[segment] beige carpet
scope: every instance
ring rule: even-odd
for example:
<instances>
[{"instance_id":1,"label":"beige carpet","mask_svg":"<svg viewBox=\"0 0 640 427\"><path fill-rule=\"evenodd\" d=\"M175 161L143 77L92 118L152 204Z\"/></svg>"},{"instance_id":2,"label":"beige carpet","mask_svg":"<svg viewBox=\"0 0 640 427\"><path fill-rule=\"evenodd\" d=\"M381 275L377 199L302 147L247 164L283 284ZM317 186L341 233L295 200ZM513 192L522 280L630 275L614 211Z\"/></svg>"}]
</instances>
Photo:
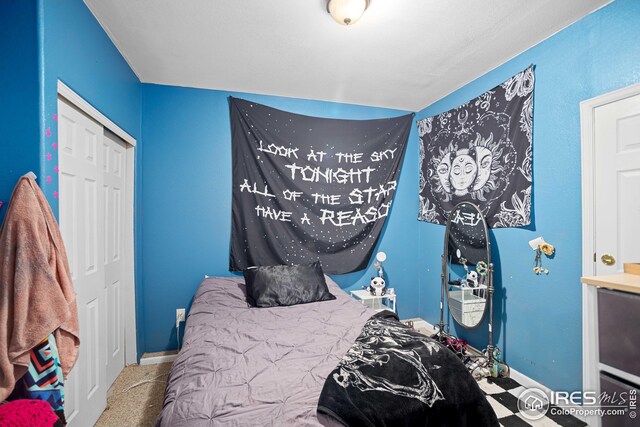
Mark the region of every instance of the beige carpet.
<instances>
[{"instance_id":1,"label":"beige carpet","mask_svg":"<svg viewBox=\"0 0 640 427\"><path fill-rule=\"evenodd\" d=\"M95 425L97 427L126 427L153 426L154 423L162 408L164 391L171 363L148 365L134 365L126 367L117 378L111 388L107 403L107 407Z\"/></svg>"}]
</instances>

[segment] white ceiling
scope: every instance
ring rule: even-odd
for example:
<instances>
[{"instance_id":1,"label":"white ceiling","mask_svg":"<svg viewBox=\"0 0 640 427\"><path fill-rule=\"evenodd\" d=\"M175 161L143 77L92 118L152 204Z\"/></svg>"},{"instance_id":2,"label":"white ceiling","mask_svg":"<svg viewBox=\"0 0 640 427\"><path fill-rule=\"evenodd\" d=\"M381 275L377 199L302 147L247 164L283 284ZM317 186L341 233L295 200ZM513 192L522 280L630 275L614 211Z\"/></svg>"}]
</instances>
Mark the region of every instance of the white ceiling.
<instances>
[{"instance_id":1,"label":"white ceiling","mask_svg":"<svg viewBox=\"0 0 640 427\"><path fill-rule=\"evenodd\" d=\"M608 0L374 0L359 22L349 27L339 25L326 13L326 1L320 0L84 0L142 82L323 100L417 111L431 104L611 1Z\"/></svg>"}]
</instances>

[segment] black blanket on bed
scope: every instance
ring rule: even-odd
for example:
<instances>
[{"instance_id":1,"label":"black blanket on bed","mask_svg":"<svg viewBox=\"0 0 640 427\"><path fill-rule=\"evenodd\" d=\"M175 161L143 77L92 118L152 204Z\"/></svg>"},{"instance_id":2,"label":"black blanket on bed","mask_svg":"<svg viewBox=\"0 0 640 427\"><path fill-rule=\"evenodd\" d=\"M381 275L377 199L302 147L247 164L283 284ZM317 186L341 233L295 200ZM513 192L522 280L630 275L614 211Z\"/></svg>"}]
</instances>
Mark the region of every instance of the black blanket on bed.
<instances>
[{"instance_id":1,"label":"black blanket on bed","mask_svg":"<svg viewBox=\"0 0 640 427\"><path fill-rule=\"evenodd\" d=\"M413 330L398 321L394 313L385 310L368 320L359 336L338 365L327 377L318 404L318 411L336 419L349 426L498 426L497 417L478 385L458 358L450 351L432 339Z\"/></svg>"}]
</instances>

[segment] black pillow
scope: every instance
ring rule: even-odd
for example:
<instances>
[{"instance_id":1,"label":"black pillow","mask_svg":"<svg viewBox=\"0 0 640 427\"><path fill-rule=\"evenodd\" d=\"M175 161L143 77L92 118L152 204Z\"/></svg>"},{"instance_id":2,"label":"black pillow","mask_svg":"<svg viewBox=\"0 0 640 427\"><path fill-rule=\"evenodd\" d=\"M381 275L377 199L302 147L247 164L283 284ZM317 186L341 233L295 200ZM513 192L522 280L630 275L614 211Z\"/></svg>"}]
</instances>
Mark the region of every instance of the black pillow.
<instances>
[{"instance_id":1,"label":"black pillow","mask_svg":"<svg viewBox=\"0 0 640 427\"><path fill-rule=\"evenodd\" d=\"M247 302L253 307L264 307L287 306L335 299L336 297L329 292L319 260L308 265L288 265L266 266L251 268L244 271L247 294Z\"/></svg>"}]
</instances>

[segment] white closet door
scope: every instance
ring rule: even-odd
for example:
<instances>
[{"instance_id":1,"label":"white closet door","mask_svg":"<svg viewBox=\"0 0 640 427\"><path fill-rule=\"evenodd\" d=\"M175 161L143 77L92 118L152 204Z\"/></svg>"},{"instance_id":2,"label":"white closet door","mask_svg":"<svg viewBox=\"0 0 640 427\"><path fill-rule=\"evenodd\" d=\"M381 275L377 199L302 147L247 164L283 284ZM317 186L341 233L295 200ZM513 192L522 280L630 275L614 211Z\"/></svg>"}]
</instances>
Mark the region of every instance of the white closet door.
<instances>
[{"instance_id":1,"label":"white closet door","mask_svg":"<svg viewBox=\"0 0 640 427\"><path fill-rule=\"evenodd\" d=\"M103 189L105 225L104 253L105 279L104 283L106 295L107 313L106 317L107 343L106 354L107 376L107 386L110 386L124 367L125 363L122 299L124 266L123 257L124 226L125 220L125 205L124 200L126 173L126 146L116 135L105 129L103 144Z\"/></svg>"},{"instance_id":2,"label":"white closet door","mask_svg":"<svg viewBox=\"0 0 640 427\"><path fill-rule=\"evenodd\" d=\"M92 426L106 407L107 388L106 367L107 341L105 283L105 211L103 191L104 183L103 170L103 127L62 100L58 100L59 131L59 195L60 199L59 210L60 228L68 255L77 297L81 341L79 358L65 385L65 411L70 426Z\"/></svg>"}]
</instances>

